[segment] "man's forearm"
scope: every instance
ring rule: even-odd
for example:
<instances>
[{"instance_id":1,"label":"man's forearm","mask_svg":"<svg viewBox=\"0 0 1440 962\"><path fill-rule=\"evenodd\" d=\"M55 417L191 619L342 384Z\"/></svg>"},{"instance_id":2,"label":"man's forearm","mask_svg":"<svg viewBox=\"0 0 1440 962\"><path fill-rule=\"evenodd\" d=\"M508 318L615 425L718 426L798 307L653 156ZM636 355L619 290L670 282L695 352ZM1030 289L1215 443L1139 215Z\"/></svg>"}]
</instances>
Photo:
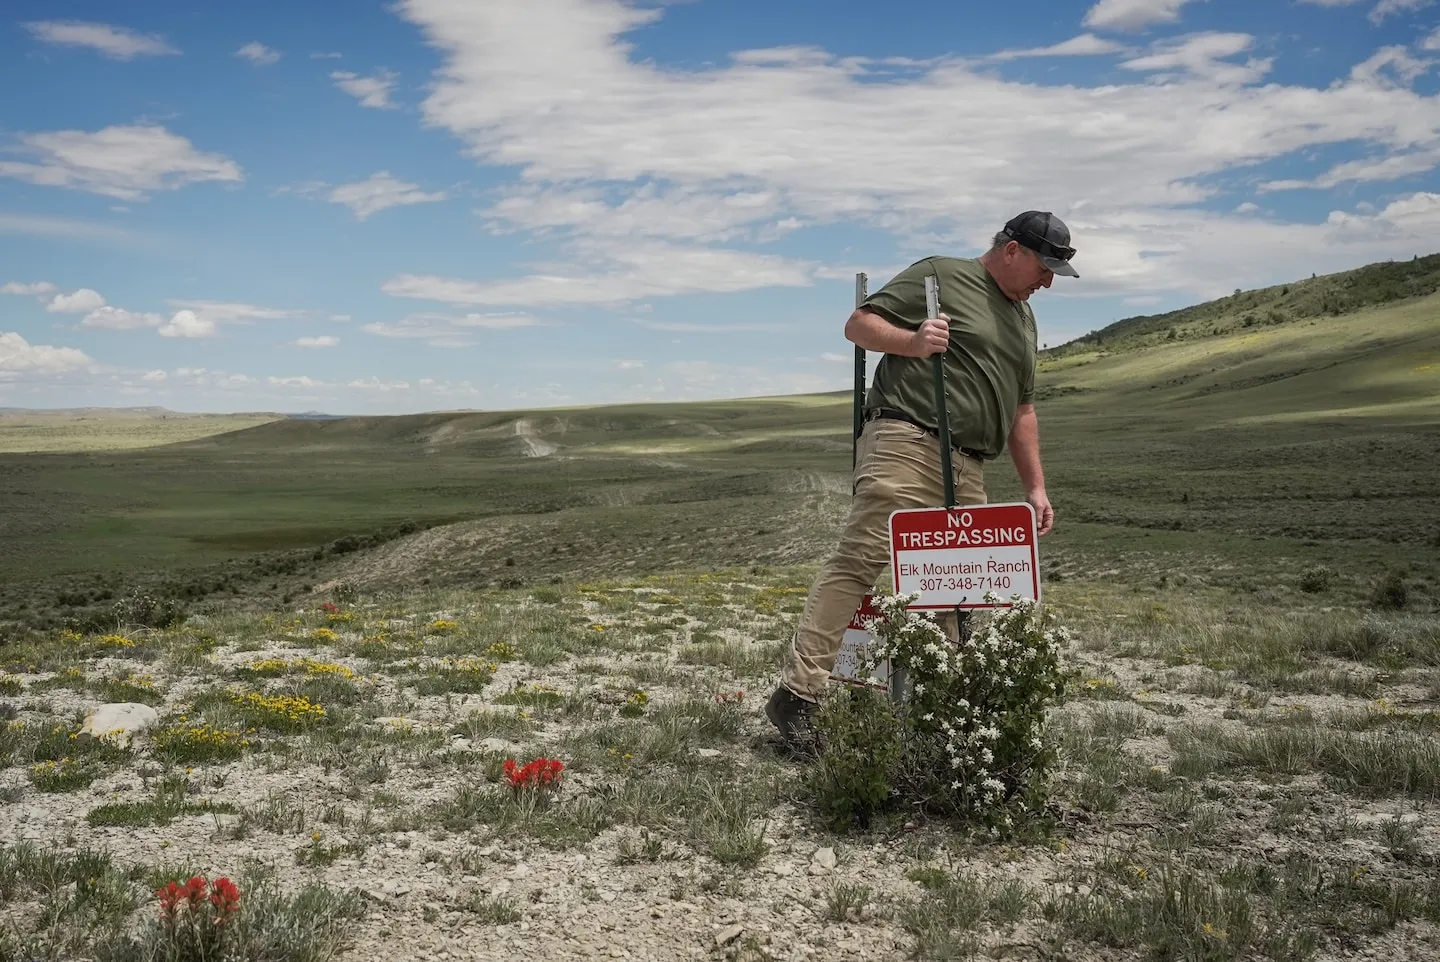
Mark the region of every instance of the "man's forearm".
<instances>
[{"instance_id":1,"label":"man's forearm","mask_svg":"<svg viewBox=\"0 0 1440 962\"><path fill-rule=\"evenodd\" d=\"M915 332L892 323L880 315L863 309L856 309L845 324L844 334L847 339L868 351L905 356L915 356Z\"/></svg>"},{"instance_id":2,"label":"man's forearm","mask_svg":"<svg viewBox=\"0 0 1440 962\"><path fill-rule=\"evenodd\" d=\"M1008 448L1017 473L1027 493L1046 489L1039 450L1038 421L1033 404L1025 404L1018 407L1013 423Z\"/></svg>"}]
</instances>

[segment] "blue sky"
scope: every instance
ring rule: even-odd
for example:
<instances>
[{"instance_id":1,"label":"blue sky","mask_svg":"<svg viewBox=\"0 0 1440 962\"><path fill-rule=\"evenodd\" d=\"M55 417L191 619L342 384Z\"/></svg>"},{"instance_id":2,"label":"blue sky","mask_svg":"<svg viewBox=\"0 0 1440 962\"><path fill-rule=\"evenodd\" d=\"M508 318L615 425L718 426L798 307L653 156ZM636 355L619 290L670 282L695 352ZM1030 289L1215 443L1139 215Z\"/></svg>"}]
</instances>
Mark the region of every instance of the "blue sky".
<instances>
[{"instance_id":1,"label":"blue sky","mask_svg":"<svg viewBox=\"0 0 1440 962\"><path fill-rule=\"evenodd\" d=\"M846 389L851 347L841 336L859 270L877 287L906 264L933 253L973 256L1013 213L1052 209L1071 225L1080 274L1034 296L1042 341L1053 345L1119 319L1266 284L1440 249L1440 4L1430 0L1101 0L1097 4L704 0L667 4L597 0L400 0L394 4L254 2L242 5L11 1L0 30L0 408L161 405L178 410L391 413L746 396Z\"/></svg>"}]
</instances>

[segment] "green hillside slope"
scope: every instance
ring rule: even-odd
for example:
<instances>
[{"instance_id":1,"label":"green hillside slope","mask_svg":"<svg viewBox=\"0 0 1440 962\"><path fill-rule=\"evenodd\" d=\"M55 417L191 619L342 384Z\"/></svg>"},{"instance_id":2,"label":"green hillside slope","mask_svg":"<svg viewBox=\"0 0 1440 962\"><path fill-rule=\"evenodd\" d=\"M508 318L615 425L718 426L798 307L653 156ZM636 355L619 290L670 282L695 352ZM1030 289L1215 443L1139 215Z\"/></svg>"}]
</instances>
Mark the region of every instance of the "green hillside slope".
<instances>
[{"instance_id":1,"label":"green hillside slope","mask_svg":"<svg viewBox=\"0 0 1440 962\"><path fill-rule=\"evenodd\" d=\"M1266 327L1237 329L1223 335L1146 341L1128 334L1123 349L1049 354L1041 361L1038 381L1042 395L1079 407L1141 406L1152 409L1184 409L1218 418L1390 416L1425 420L1440 412L1440 293L1337 316L1322 316Z\"/></svg>"},{"instance_id":2,"label":"green hillside slope","mask_svg":"<svg viewBox=\"0 0 1440 962\"><path fill-rule=\"evenodd\" d=\"M1324 317L1337 317L1440 292L1440 253L1405 261L1382 262L1351 270L1251 291L1236 290L1233 295L1163 314L1129 317L1046 352L1050 358L1059 358L1098 351L1117 353L1177 340L1222 336L1252 329L1277 326Z\"/></svg>"}]
</instances>

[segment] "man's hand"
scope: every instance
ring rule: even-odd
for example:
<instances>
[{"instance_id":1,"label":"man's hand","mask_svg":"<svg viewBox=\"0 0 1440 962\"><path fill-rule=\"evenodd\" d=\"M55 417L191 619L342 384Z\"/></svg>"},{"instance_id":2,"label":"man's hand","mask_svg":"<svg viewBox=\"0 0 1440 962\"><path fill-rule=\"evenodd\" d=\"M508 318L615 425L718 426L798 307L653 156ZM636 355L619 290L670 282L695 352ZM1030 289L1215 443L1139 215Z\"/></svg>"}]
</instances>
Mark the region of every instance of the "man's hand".
<instances>
[{"instance_id":1,"label":"man's hand","mask_svg":"<svg viewBox=\"0 0 1440 962\"><path fill-rule=\"evenodd\" d=\"M1035 509L1037 525L1037 534L1044 537L1053 527L1055 514L1044 488L1029 492L1025 500Z\"/></svg>"},{"instance_id":2,"label":"man's hand","mask_svg":"<svg viewBox=\"0 0 1440 962\"><path fill-rule=\"evenodd\" d=\"M911 356L922 358L945 352L949 345L949 317L942 312L937 318L926 319L912 335L912 349Z\"/></svg>"}]
</instances>

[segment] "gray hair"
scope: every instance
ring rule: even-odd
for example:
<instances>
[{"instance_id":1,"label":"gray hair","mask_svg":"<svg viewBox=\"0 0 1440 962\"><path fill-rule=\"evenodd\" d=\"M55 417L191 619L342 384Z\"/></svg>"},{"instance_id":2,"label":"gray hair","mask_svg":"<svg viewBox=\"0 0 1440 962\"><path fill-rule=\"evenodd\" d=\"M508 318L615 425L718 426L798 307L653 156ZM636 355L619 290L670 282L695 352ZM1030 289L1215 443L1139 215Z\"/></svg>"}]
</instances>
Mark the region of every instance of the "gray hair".
<instances>
[{"instance_id":1,"label":"gray hair","mask_svg":"<svg viewBox=\"0 0 1440 962\"><path fill-rule=\"evenodd\" d=\"M997 252L1003 249L1012 239L1002 230L994 235L992 242L991 251Z\"/></svg>"}]
</instances>

